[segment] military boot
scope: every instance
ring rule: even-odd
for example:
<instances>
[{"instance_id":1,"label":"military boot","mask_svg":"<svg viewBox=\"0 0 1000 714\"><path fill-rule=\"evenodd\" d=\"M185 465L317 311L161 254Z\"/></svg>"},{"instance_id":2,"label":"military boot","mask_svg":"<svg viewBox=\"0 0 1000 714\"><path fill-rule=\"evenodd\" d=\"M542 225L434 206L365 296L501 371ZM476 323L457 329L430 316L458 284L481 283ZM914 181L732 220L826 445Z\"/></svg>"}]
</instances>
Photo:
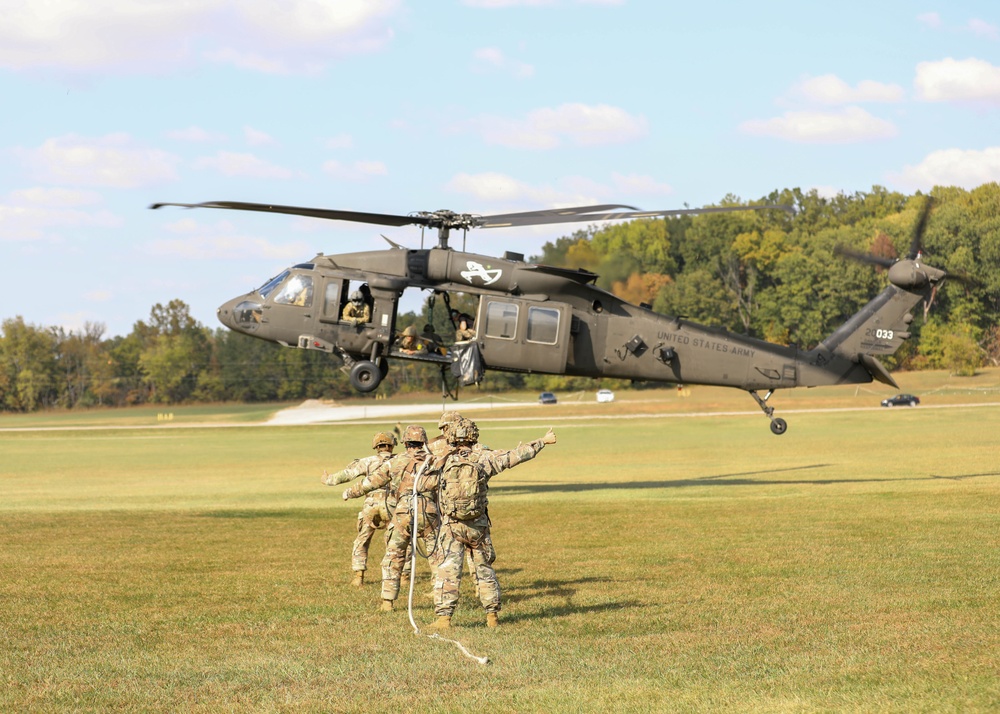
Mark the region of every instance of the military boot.
<instances>
[{"instance_id":1,"label":"military boot","mask_svg":"<svg viewBox=\"0 0 1000 714\"><path fill-rule=\"evenodd\" d=\"M352 580L350 584L354 587L362 587L364 583L364 575L365 571L354 571L354 575Z\"/></svg>"},{"instance_id":2,"label":"military boot","mask_svg":"<svg viewBox=\"0 0 1000 714\"><path fill-rule=\"evenodd\" d=\"M385 612L389 612L393 611L394 607L394 601L392 600L383 599L381 602L380 611Z\"/></svg>"},{"instance_id":3,"label":"military boot","mask_svg":"<svg viewBox=\"0 0 1000 714\"><path fill-rule=\"evenodd\" d=\"M492 612L487 612L487 628L499 628L500 624L498 616L498 613Z\"/></svg>"},{"instance_id":4,"label":"military boot","mask_svg":"<svg viewBox=\"0 0 1000 714\"><path fill-rule=\"evenodd\" d=\"M439 615L436 620L424 629L435 631L447 630L451 629L451 615Z\"/></svg>"}]
</instances>

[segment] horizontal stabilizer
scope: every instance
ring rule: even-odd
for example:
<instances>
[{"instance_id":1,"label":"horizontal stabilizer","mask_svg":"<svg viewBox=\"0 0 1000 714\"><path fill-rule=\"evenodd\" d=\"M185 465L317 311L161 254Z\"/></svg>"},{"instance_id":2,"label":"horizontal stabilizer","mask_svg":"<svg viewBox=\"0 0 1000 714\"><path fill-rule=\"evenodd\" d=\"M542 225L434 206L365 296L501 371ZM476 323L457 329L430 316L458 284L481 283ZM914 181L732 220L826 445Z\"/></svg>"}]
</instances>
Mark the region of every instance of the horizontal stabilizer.
<instances>
[{"instance_id":1,"label":"horizontal stabilizer","mask_svg":"<svg viewBox=\"0 0 1000 714\"><path fill-rule=\"evenodd\" d=\"M862 353L858 353L858 360L870 374L874 380L893 387L899 390L899 387L893 378L883 365L874 357L863 353Z\"/></svg>"}]
</instances>

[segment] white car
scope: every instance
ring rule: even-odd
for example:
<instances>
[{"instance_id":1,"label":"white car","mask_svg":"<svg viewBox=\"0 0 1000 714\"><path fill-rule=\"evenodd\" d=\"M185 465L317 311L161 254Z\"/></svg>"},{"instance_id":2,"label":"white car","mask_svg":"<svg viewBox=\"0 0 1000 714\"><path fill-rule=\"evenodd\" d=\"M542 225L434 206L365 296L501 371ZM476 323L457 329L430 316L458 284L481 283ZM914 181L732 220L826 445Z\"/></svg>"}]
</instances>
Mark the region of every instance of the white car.
<instances>
[{"instance_id":1,"label":"white car","mask_svg":"<svg viewBox=\"0 0 1000 714\"><path fill-rule=\"evenodd\" d=\"M607 389L600 389L596 394L596 401L600 403L614 402L614 394L611 390Z\"/></svg>"}]
</instances>

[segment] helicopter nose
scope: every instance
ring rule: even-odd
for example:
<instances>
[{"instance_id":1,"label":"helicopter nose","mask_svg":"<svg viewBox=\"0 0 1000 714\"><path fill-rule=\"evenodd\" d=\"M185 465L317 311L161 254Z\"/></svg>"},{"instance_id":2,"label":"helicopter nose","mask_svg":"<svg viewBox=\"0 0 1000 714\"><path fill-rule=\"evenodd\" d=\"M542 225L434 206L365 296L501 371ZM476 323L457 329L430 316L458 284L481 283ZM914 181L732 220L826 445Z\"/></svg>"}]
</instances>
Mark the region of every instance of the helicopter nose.
<instances>
[{"instance_id":1,"label":"helicopter nose","mask_svg":"<svg viewBox=\"0 0 1000 714\"><path fill-rule=\"evenodd\" d=\"M264 322L264 306L250 295L232 299L217 308L217 317L221 323L232 330L249 334L257 333L261 329Z\"/></svg>"},{"instance_id":2,"label":"helicopter nose","mask_svg":"<svg viewBox=\"0 0 1000 714\"><path fill-rule=\"evenodd\" d=\"M238 300L234 299L226 302L217 308L217 318L223 325L231 329L234 329L233 311Z\"/></svg>"}]
</instances>

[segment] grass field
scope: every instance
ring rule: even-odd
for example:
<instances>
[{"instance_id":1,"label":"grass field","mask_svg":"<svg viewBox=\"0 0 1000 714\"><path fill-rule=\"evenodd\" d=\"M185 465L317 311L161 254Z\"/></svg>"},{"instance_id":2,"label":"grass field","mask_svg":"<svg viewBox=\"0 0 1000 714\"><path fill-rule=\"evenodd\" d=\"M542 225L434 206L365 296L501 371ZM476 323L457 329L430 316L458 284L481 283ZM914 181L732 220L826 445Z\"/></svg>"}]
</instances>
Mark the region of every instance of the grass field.
<instances>
[{"instance_id":1,"label":"grass field","mask_svg":"<svg viewBox=\"0 0 1000 714\"><path fill-rule=\"evenodd\" d=\"M413 635L404 610L379 614L377 583L359 591L348 586L357 501L345 504L318 476L367 452L376 423L288 427L218 426L263 420L263 407L176 409L169 425L156 423L156 410L0 418L0 428L73 427L0 433L0 711L441 711L554 712L741 711L1000 711L1000 400L998 372L989 370L970 382L928 373L899 380L925 401L916 409L867 409L891 391L847 389L780 391L773 399L790 430L775 438L746 394L696 388L683 400L670 391L625 393L613 405L561 399L559 406L490 410L479 419L484 441L497 449L539 436L552 424L560 439L534 461L497 477L490 492L498 573L505 593L501 629L489 631L469 583L464 583L454 637L492 664L479 666L449 644ZM422 625L434 619L429 599L417 596L415 618ZM373 576L384 547L375 543L370 564Z\"/></svg>"}]
</instances>

